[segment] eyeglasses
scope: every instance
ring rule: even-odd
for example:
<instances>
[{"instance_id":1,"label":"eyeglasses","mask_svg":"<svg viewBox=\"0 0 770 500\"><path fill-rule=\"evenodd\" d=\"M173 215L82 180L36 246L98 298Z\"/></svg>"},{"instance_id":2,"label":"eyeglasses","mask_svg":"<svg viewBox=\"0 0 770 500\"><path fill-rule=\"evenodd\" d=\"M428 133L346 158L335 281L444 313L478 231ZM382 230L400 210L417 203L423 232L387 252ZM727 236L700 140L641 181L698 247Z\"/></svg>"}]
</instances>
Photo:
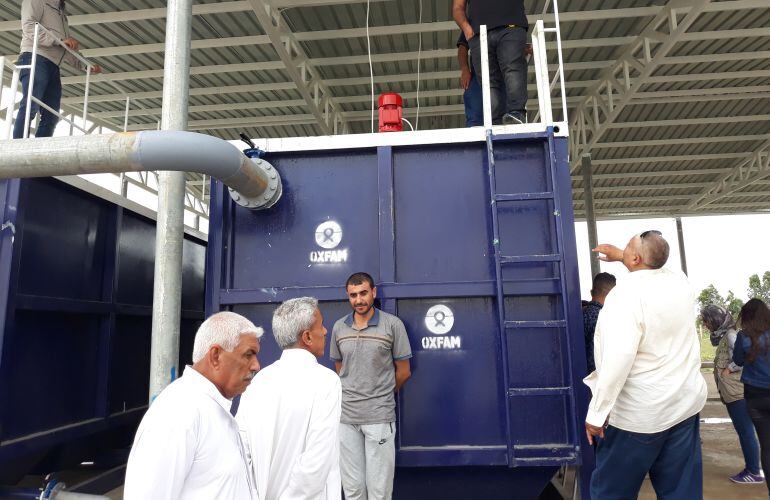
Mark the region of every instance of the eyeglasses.
<instances>
[{"instance_id":1,"label":"eyeglasses","mask_svg":"<svg viewBox=\"0 0 770 500\"><path fill-rule=\"evenodd\" d=\"M656 234L654 235L662 236L662 235L661 231L655 230L648 230L646 231L645 231L640 234L640 238L643 239L647 236L651 234Z\"/></svg>"}]
</instances>

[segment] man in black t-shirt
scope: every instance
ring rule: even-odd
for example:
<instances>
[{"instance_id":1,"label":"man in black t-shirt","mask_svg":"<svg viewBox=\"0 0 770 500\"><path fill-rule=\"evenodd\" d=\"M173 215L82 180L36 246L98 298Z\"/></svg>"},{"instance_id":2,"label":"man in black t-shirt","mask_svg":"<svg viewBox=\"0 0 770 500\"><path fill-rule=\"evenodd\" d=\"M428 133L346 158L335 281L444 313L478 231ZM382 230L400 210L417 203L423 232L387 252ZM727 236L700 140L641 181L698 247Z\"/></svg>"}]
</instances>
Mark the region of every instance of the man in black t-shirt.
<instances>
[{"instance_id":1,"label":"man in black t-shirt","mask_svg":"<svg viewBox=\"0 0 770 500\"><path fill-rule=\"evenodd\" d=\"M466 37L471 51L471 62L477 77L482 78L479 34L479 26L486 25L489 62L489 81L493 124L518 124L526 122L527 81L527 64L526 55L528 23L524 9L523 0L453 0L452 14L454 19Z\"/></svg>"}]
</instances>

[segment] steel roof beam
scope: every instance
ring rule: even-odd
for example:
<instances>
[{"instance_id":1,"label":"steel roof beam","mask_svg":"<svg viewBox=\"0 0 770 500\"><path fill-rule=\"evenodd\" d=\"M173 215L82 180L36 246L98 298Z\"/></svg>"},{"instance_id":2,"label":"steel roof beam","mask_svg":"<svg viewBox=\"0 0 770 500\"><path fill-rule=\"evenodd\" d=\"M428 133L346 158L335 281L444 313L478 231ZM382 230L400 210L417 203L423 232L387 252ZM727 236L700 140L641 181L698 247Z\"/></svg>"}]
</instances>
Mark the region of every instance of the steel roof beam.
<instances>
[{"instance_id":1,"label":"steel roof beam","mask_svg":"<svg viewBox=\"0 0 770 500\"><path fill-rule=\"evenodd\" d=\"M114 11L94 14L69 15L69 26L93 25L108 23L137 21L166 18L166 8L149 8L123 11ZM658 6L639 7L570 12L560 12L560 22L592 21L654 16L658 11ZM193 5L193 15L219 14L249 11L252 7L244 0ZM273 7L280 9L313 6L323 6L362 3L366 0L272 0ZM735 0L714 3L707 7L706 12L730 11L767 8L766 0ZM2 21L0 25L0 32L19 30L19 21ZM554 21L553 13L544 15L527 15L530 24L534 24L539 18L549 23ZM687 13L688 6L675 9L678 14ZM371 0L376 2L385 0Z\"/></svg>"},{"instance_id":2,"label":"steel roof beam","mask_svg":"<svg viewBox=\"0 0 770 500\"><path fill-rule=\"evenodd\" d=\"M166 19L166 7L162 8L154 8L107 12L95 14L89 14L73 15L68 17L69 25L74 26L91 25L120 22L127 22L157 19ZM250 11L251 7L247 0L229 1L193 5L193 15L209 15ZM367 0L272 0L274 8L281 9L292 8L300 6L324 6L361 3ZM0 23L0 32L7 31L14 31L19 29L19 21L5 21ZM370 0L374 2L382 2L391 0Z\"/></svg>"},{"instance_id":3,"label":"steel roof beam","mask_svg":"<svg viewBox=\"0 0 770 500\"><path fill-rule=\"evenodd\" d=\"M295 36L287 26L279 10L263 0L248 0L257 19L285 67L284 71L288 74L302 98L306 101L307 108L315 118L319 129L323 135L332 135L347 128L345 121L333 99L327 83L323 81L314 66L308 62L308 58Z\"/></svg>"},{"instance_id":4,"label":"steel roof beam","mask_svg":"<svg viewBox=\"0 0 770 500\"><path fill-rule=\"evenodd\" d=\"M721 177L711 186L691 198L687 204L686 209L691 210L699 210L729 195L735 196L736 192L770 176L770 135L765 142L748 158L739 163L725 175Z\"/></svg>"},{"instance_id":5,"label":"steel roof beam","mask_svg":"<svg viewBox=\"0 0 770 500\"><path fill-rule=\"evenodd\" d=\"M594 146L594 149L609 149L620 148L643 147L655 147L677 145L709 144L716 143L743 142L766 140L767 135L757 134L754 135L726 136L704 137L698 137L667 139L609 142L599 143Z\"/></svg>"},{"instance_id":6,"label":"steel roof beam","mask_svg":"<svg viewBox=\"0 0 770 500\"><path fill-rule=\"evenodd\" d=\"M759 70L755 71L715 73L698 75L676 75L669 77L664 76L648 78L647 83L665 83L671 81L709 81L721 79L747 79L764 78L770 75L770 70ZM228 93L255 92L265 92L275 90L291 90L297 88L293 81L261 84L241 85L218 87L205 87L190 89L191 95L207 95ZM106 102L118 100L124 100L127 96L133 99L155 99L161 97L161 91L147 91L122 94L98 94L92 93L89 97L89 102ZM370 81L369 77L346 78L321 80L325 86L345 86L368 85ZM389 75L375 75L375 83L415 82L416 78L416 73ZM456 80L458 71L446 71L421 73L420 78L424 80L445 79ZM564 86L569 89L579 89L595 85L598 80L568 81ZM71 104L84 102L82 97L62 98L62 102ZM646 94L662 95L658 92L638 92L635 97L646 98ZM533 83L528 85L528 91L535 91L537 86ZM762 86L758 87L767 90L767 86ZM92 80L92 85L100 82ZM679 91L672 91L672 95Z\"/></svg>"},{"instance_id":7,"label":"steel roof beam","mask_svg":"<svg viewBox=\"0 0 770 500\"><path fill-rule=\"evenodd\" d=\"M663 65L677 65L742 60L770 60L770 51L758 51L720 54L707 54L695 56L685 56L666 59ZM259 62L197 66L191 68L191 74L197 75L252 71L268 71L284 68L282 61L263 61ZM422 60L456 58L457 49L426 50L420 54L416 51L379 54L372 55L372 63L378 63L417 60L418 55ZM162 78L163 69L149 70L107 73L91 76L91 82L128 80L152 78ZM309 59L308 63L314 66L344 66L369 63L367 55ZM565 71L590 70L604 69L613 65L613 60L599 61L567 62L564 66ZM62 78L62 84L85 84L85 76L71 76ZM674 78L681 78L689 75L673 75L668 81L679 81ZM708 74L703 78L713 79L718 78L717 74ZM555 71L558 65L550 64L548 70ZM751 72L753 77L758 77L755 72ZM658 82L657 77L650 82Z\"/></svg>"},{"instance_id":8,"label":"steel roof beam","mask_svg":"<svg viewBox=\"0 0 770 500\"><path fill-rule=\"evenodd\" d=\"M605 165L635 164L654 163L680 162L685 161L706 161L745 158L752 156L752 152L738 152L734 153L699 154L685 155L659 156L632 157L600 159L592 159L592 165L596 166Z\"/></svg>"},{"instance_id":9,"label":"steel roof beam","mask_svg":"<svg viewBox=\"0 0 770 500\"><path fill-rule=\"evenodd\" d=\"M613 66L603 72L599 82L587 91L583 102L572 114L573 118L571 126L572 134L570 138L572 155L571 170L576 169L583 155L590 153L592 146L600 141L602 137L619 116L625 107L645 84L653 81L653 74L661 65L665 58L711 2L711 0L670 0L647 26L626 48ZM675 10L686 6L690 8L687 14L680 21Z\"/></svg>"},{"instance_id":10,"label":"steel roof beam","mask_svg":"<svg viewBox=\"0 0 770 500\"><path fill-rule=\"evenodd\" d=\"M435 32L456 31L458 26L452 21L430 23L395 25L370 27L370 37ZM701 41L768 36L770 28L751 28L742 29L686 33L680 41ZM125 46L103 47L82 50L83 55L90 58L149 53L158 53L163 51L163 43L151 43ZM191 49L199 49L254 45L269 45L271 40L265 35L255 35L253 36L201 39L192 41ZM343 38L362 38L366 36L364 27L338 30L324 30L294 33L298 41L320 41ZM627 45L636 39L632 36L570 40L562 41L562 49L590 48ZM556 45L552 42L547 42L548 49L554 49ZM19 30L17 22L14 30Z\"/></svg>"}]
</instances>

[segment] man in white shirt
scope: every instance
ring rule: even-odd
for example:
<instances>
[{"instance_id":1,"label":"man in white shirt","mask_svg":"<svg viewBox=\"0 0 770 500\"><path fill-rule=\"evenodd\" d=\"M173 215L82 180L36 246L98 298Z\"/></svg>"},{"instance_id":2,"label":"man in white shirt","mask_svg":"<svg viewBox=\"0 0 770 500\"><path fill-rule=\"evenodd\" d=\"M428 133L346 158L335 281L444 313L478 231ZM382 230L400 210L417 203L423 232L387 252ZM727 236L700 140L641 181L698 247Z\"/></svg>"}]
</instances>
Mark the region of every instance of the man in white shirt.
<instances>
[{"instance_id":1,"label":"man in white shirt","mask_svg":"<svg viewBox=\"0 0 770 500\"><path fill-rule=\"evenodd\" d=\"M205 320L196 333L192 357L194 364L185 368L183 376L164 389L152 403L139 426L128 461L124 491L124 500L219 499L252 500L252 487L245 456L236 421L229 412L233 396L243 393L259 369L257 357L260 348L258 339L262 336L263 330L244 317L231 312L220 312Z\"/></svg>"},{"instance_id":2,"label":"man in white shirt","mask_svg":"<svg viewBox=\"0 0 770 500\"><path fill-rule=\"evenodd\" d=\"M273 335L283 351L280 359L260 372L249 389L242 396L236 418L243 436L259 500L326 500L339 499L341 495L338 433L341 409L341 384L337 373L317 363L317 358L323 356L327 331L316 299L309 297L287 300L275 310L272 321Z\"/></svg>"},{"instance_id":3,"label":"man in white shirt","mask_svg":"<svg viewBox=\"0 0 770 500\"><path fill-rule=\"evenodd\" d=\"M636 498L647 473L659 498L690 500L702 498L702 466L698 414L704 407L707 395L706 383L700 372L700 345L695 326L695 292L683 274L662 268L669 256L669 246L659 231L646 231L631 238L624 251L611 245L600 245L595 250L605 262L621 261L630 271L608 295L596 326L595 341L596 371L585 379L593 393L585 424L589 442L599 436L596 460L597 466L591 481L591 495L594 500Z\"/></svg>"}]
</instances>

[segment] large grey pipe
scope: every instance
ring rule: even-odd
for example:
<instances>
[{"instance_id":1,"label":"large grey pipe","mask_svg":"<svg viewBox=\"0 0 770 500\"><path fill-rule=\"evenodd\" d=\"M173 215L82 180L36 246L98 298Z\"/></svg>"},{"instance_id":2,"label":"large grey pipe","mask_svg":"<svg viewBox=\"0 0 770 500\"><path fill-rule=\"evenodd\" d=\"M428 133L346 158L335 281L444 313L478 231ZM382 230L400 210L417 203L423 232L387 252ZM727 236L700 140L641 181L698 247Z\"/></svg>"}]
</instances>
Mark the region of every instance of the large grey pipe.
<instances>
[{"instance_id":1,"label":"large grey pipe","mask_svg":"<svg viewBox=\"0 0 770 500\"><path fill-rule=\"evenodd\" d=\"M133 133L26 139L0 141L0 178L20 178L102 173L114 173L151 170L196 172L217 178L230 188L233 199L242 206L254 209L264 209L273 206L279 199L282 191L280 175L267 161L247 158L236 147L225 141L208 135L179 131L144 131Z\"/></svg>"}]
</instances>

